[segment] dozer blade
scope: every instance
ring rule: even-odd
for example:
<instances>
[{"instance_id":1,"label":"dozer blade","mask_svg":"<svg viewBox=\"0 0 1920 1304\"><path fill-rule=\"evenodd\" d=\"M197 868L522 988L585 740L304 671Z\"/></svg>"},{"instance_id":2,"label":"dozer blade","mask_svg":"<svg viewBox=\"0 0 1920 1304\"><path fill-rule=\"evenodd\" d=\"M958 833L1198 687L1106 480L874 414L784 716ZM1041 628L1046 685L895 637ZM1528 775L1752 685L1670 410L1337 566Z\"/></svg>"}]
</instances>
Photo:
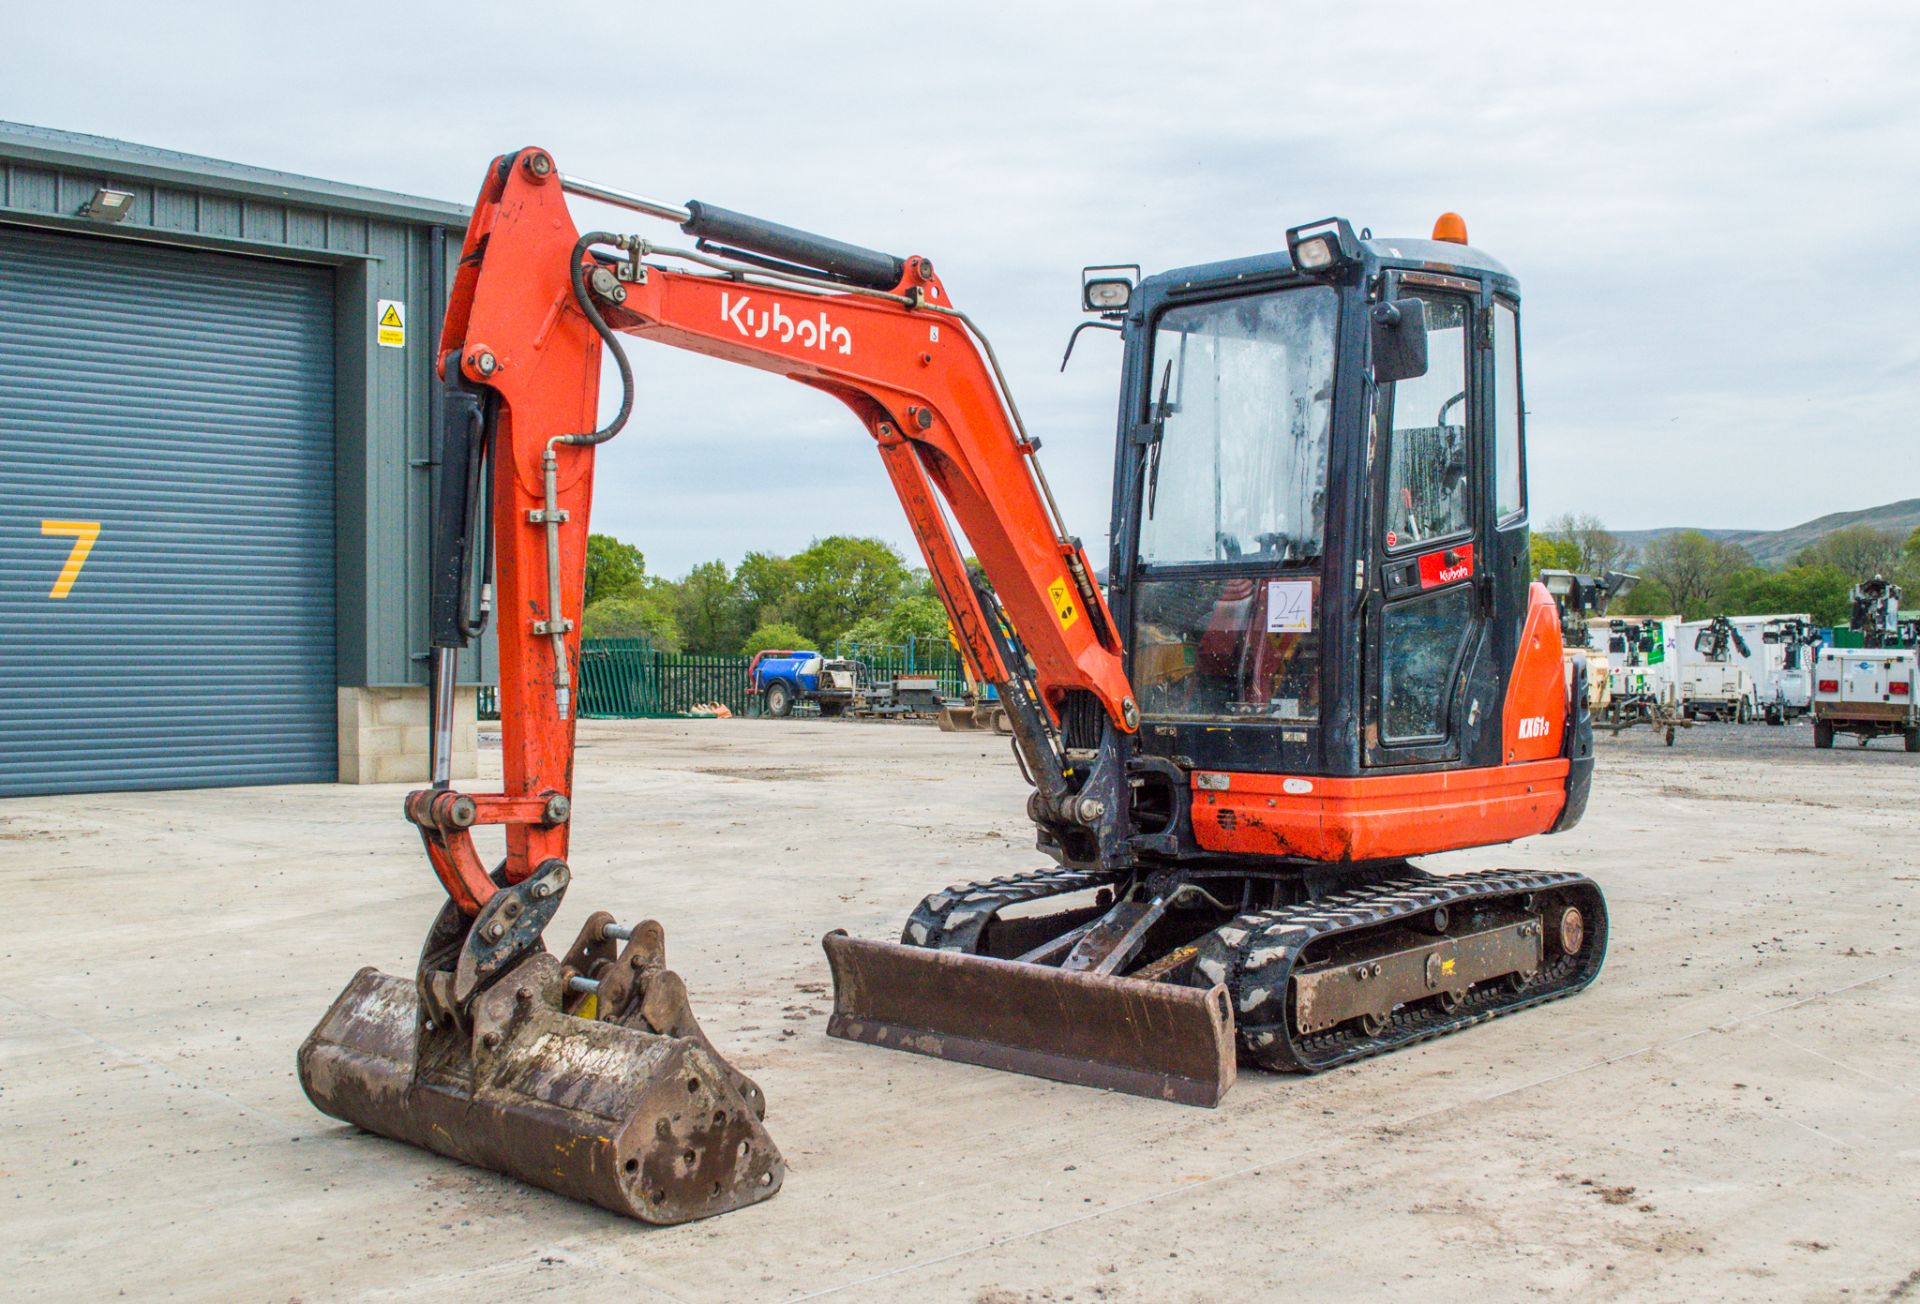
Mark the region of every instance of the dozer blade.
<instances>
[{"instance_id":1,"label":"dozer blade","mask_svg":"<svg viewBox=\"0 0 1920 1304\"><path fill-rule=\"evenodd\" d=\"M1194 1105L1214 1107L1236 1079L1235 1028L1224 986L1208 989L1062 969L971 954L858 939L836 929L823 939L835 986L835 1005L828 1029L830 1036L1061 1081Z\"/></svg>"},{"instance_id":2,"label":"dozer blade","mask_svg":"<svg viewBox=\"0 0 1920 1304\"><path fill-rule=\"evenodd\" d=\"M471 1029L435 1028L423 1021L415 983L365 968L351 981L299 1050L300 1082L316 1108L350 1124L654 1224L673 1224L718 1214L766 1199L778 1190L785 1172L780 1154L723 1067L699 1040L570 1016L562 1011L565 988L559 964L544 952L528 957L474 1000Z\"/></svg>"}]
</instances>

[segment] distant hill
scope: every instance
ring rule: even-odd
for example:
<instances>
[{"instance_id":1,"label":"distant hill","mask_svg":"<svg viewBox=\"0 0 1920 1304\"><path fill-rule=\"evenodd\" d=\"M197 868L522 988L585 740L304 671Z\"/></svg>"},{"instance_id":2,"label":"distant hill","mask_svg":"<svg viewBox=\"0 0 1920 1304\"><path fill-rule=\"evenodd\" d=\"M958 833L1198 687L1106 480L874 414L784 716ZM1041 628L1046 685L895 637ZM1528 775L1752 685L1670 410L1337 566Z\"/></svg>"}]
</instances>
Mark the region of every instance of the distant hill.
<instances>
[{"instance_id":1,"label":"distant hill","mask_svg":"<svg viewBox=\"0 0 1920 1304\"><path fill-rule=\"evenodd\" d=\"M1863 525L1907 534L1920 525L1920 497L1859 510L1833 513L1781 530L1702 529L1701 534L1742 545L1762 567L1780 567L1790 564L1794 556L1829 533L1846 527ZM1655 540L1689 527L1681 526L1647 530L1614 531L1616 535L1638 549Z\"/></svg>"}]
</instances>

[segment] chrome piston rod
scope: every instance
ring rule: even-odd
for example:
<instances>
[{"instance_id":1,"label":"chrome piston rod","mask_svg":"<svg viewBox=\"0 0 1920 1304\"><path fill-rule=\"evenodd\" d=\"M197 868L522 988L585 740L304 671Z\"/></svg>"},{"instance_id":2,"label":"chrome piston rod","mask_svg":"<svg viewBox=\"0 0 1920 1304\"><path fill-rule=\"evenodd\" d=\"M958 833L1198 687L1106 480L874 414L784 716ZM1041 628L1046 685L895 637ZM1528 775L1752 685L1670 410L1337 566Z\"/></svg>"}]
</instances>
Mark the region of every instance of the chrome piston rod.
<instances>
[{"instance_id":1,"label":"chrome piston rod","mask_svg":"<svg viewBox=\"0 0 1920 1304\"><path fill-rule=\"evenodd\" d=\"M457 675L458 649L436 647L432 650L431 669L432 682L430 703L431 707L430 760L431 782L435 788L444 789L450 786L453 744L453 717Z\"/></svg>"},{"instance_id":2,"label":"chrome piston rod","mask_svg":"<svg viewBox=\"0 0 1920 1304\"><path fill-rule=\"evenodd\" d=\"M652 199L564 173L559 177L564 191L683 225L691 219L693 213L686 207Z\"/></svg>"}]
</instances>

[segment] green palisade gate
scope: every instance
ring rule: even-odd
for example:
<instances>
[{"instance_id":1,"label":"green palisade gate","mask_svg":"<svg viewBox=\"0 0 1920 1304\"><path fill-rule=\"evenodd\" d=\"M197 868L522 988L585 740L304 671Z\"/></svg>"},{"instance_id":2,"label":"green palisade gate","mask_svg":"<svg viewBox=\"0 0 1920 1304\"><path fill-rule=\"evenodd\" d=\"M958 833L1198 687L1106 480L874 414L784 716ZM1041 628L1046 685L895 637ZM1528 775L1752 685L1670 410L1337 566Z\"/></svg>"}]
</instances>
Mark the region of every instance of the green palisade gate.
<instances>
[{"instance_id":1,"label":"green palisade gate","mask_svg":"<svg viewBox=\"0 0 1920 1304\"><path fill-rule=\"evenodd\" d=\"M687 715L701 705L718 702L737 715L746 715L758 705L746 691L747 657L679 654L658 651L641 639L588 639L581 644L579 715L583 718L645 718Z\"/></svg>"},{"instance_id":2,"label":"green palisade gate","mask_svg":"<svg viewBox=\"0 0 1920 1304\"><path fill-rule=\"evenodd\" d=\"M331 268L0 226L0 713L0 795L329 780L336 776L334 275Z\"/></svg>"}]
</instances>

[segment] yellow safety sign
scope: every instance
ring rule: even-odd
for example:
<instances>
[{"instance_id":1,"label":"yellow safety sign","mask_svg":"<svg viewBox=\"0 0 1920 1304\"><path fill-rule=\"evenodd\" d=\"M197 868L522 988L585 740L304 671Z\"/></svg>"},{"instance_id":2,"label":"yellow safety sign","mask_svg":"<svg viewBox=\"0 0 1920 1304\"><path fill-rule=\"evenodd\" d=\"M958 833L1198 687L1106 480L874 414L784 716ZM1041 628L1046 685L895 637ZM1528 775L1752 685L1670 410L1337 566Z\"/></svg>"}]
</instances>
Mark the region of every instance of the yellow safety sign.
<instances>
[{"instance_id":1,"label":"yellow safety sign","mask_svg":"<svg viewBox=\"0 0 1920 1304\"><path fill-rule=\"evenodd\" d=\"M1076 594L1066 578L1062 577L1049 585L1048 592L1063 630L1070 628L1080 619L1079 603Z\"/></svg>"},{"instance_id":2,"label":"yellow safety sign","mask_svg":"<svg viewBox=\"0 0 1920 1304\"><path fill-rule=\"evenodd\" d=\"M405 304L399 300L378 300L376 314L377 342L380 347L395 348L404 348L406 339L405 316Z\"/></svg>"}]
</instances>

